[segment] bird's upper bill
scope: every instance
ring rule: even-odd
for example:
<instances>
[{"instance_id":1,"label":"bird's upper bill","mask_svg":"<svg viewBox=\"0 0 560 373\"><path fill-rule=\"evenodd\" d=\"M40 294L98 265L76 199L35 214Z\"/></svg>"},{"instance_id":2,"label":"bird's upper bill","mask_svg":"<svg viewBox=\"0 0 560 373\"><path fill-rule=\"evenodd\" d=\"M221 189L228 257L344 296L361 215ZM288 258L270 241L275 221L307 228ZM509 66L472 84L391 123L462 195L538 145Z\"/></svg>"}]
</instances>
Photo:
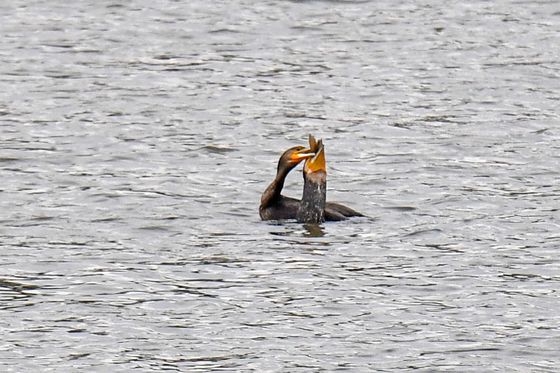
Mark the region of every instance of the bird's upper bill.
<instances>
[{"instance_id":1,"label":"bird's upper bill","mask_svg":"<svg viewBox=\"0 0 560 373\"><path fill-rule=\"evenodd\" d=\"M299 163L301 161L305 159L308 159L314 156L315 156L315 152L308 148L301 147L301 149L296 150L291 153L290 155L290 159L291 161Z\"/></svg>"}]
</instances>

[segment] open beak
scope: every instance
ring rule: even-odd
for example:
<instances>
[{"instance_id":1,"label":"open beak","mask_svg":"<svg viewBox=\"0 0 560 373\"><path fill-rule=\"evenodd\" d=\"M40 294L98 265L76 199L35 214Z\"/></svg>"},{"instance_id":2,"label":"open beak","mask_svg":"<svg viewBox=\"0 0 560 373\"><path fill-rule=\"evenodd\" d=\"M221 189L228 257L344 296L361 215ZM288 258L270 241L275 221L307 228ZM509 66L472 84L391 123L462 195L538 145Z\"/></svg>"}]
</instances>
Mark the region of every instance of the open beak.
<instances>
[{"instance_id":1,"label":"open beak","mask_svg":"<svg viewBox=\"0 0 560 373\"><path fill-rule=\"evenodd\" d=\"M324 147L320 139L315 145L317 148L316 152L313 157L309 158L305 163L304 168L305 173L312 173L320 171L326 172L326 163ZM311 138L313 136L310 136L310 140Z\"/></svg>"}]
</instances>

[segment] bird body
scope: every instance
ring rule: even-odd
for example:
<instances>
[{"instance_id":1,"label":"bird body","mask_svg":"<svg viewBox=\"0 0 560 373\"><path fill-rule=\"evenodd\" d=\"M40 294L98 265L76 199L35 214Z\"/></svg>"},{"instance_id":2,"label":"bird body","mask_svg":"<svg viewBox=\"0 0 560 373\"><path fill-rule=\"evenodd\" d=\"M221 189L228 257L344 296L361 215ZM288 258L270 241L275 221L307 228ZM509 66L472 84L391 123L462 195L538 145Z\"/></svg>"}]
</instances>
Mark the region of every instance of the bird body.
<instances>
[{"instance_id":1,"label":"bird body","mask_svg":"<svg viewBox=\"0 0 560 373\"><path fill-rule=\"evenodd\" d=\"M321 140L317 141L310 134L309 139L309 149L299 146L290 148L283 153L279 161L275 178L262 194L259 213L262 220L272 220L297 219L298 222L316 224L326 221L337 221L344 220L350 217L365 216L350 208L335 202L326 202L327 173L324 147ZM305 160L303 175L304 179L303 195L301 200L285 196L281 194L287 174L303 160Z\"/></svg>"}]
</instances>

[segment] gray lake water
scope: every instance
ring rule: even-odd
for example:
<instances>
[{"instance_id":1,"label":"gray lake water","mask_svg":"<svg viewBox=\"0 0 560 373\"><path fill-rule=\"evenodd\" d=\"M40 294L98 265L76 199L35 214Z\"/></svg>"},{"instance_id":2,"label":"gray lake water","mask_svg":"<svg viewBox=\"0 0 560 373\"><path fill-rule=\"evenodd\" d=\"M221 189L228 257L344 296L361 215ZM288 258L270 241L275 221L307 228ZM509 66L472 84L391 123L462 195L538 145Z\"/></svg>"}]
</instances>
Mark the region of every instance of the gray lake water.
<instances>
[{"instance_id":1,"label":"gray lake water","mask_svg":"<svg viewBox=\"0 0 560 373\"><path fill-rule=\"evenodd\" d=\"M560 4L556 1L207 1L113 1L11 0L0 4L0 372L254 371L261 372L377 371L382 372L554 372L560 370ZM304 144L310 132L325 141L329 173L328 198L348 205L371 217L315 226L259 221L259 196L274 176L278 156L291 145ZM300 167L288 178L285 195L301 196Z\"/></svg>"}]
</instances>

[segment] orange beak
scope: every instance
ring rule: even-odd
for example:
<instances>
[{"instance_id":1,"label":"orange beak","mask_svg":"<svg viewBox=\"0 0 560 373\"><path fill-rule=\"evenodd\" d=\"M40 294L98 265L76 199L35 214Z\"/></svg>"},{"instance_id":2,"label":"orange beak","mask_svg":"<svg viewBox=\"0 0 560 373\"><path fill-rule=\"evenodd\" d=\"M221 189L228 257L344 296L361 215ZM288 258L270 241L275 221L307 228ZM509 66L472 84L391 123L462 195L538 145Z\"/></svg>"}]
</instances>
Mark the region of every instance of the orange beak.
<instances>
[{"instance_id":1,"label":"orange beak","mask_svg":"<svg viewBox=\"0 0 560 373\"><path fill-rule=\"evenodd\" d=\"M326 172L326 163L324 147L321 140L320 140L314 144L317 148L316 152L313 157L308 159L305 163L304 168L305 173L312 173L320 171ZM310 136L310 144L311 142L312 136Z\"/></svg>"},{"instance_id":2,"label":"orange beak","mask_svg":"<svg viewBox=\"0 0 560 373\"><path fill-rule=\"evenodd\" d=\"M312 149L307 149L302 147L302 149L294 152L291 155L291 161L300 163L299 162L305 159L308 159L316 155L315 154L315 153L310 150Z\"/></svg>"}]
</instances>

